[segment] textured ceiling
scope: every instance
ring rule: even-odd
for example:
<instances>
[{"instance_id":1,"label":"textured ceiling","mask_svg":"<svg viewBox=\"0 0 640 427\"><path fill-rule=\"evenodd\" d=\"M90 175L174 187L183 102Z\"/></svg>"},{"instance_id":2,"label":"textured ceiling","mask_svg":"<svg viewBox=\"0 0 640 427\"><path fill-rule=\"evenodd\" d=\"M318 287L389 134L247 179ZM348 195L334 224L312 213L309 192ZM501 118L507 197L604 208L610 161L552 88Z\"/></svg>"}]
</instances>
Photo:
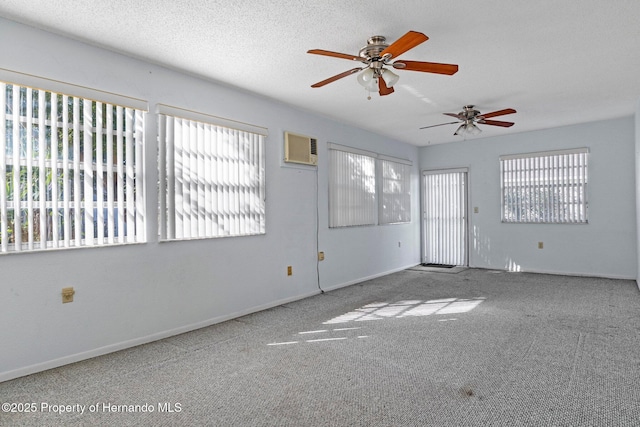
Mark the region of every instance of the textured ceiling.
<instances>
[{"instance_id":1,"label":"textured ceiling","mask_svg":"<svg viewBox=\"0 0 640 427\"><path fill-rule=\"evenodd\" d=\"M323 1L286 0L256 1L218 0L115 0L94 2L83 0L3 0L0 4L0 16L256 93L415 145L423 145L462 140L453 134L456 124L421 130L420 127L453 121L444 112L458 113L465 104L474 104L482 113L512 107L518 113L496 118L516 122L512 128L484 126L478 138L632 115L640 95L640 2L636 0L527 1L519 0L454 1L422 0ZM371 35L383 35L391 43L411 29L428 35L429 40L402 55L398 59L459 64L459 72L452 76L397 70L400 79L392 95L381 97L374 93L370 101L354 74L316 90L309 85L359 65L349 60L306 54L308 49L322 49L356 55Z\"/></svg>"}]
</instances>

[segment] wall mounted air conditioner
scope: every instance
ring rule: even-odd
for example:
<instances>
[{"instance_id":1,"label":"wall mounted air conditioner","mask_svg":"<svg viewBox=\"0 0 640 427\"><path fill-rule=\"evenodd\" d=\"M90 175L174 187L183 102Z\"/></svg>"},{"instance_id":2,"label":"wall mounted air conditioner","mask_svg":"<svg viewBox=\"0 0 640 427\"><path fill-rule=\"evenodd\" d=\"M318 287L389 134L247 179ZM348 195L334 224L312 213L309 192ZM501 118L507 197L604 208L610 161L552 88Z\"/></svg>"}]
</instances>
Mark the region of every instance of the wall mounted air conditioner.
<instances>
[{"instance_id":1,"label":"wall mounted air conditioner","mask_svg":"<svg viewBox=\"0 0 640 427\"><path fill-rule=\"evenodd\" d=\"M284 161L288 163L295 163L309 165L317 165L317 139L306 136L287 132L285 132L284 145L285 143L285 154Z\"/></svg>"}]
</instances>

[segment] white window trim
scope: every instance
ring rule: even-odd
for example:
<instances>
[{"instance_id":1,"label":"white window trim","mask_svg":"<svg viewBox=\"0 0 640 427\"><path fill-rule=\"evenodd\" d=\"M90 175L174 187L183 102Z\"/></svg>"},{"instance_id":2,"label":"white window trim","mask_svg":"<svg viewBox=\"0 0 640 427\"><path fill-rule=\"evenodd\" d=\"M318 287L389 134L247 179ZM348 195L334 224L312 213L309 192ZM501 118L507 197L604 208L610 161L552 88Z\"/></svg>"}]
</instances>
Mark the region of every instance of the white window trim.
<instances>
[{"instance_id":1,"label":"white window trim","mask_svg":"<svg viewBox=\"0 0 640 427\"><path fill-rule=\"evenodd\" d=\"M148 102L143 100L110 92L60 81L0 68L0 81L6 82L18 85L81 98L117 105L147 112L149 111Z\"/></svg>"},{"instance_id":2,"label":"white window trim","mask_svg":"<svg viewBox=\"0 0 640 427\"><path fill-rule=\"evenodd\" d=\"M181 118L209 124L228 128L252 133L264 136L268 136L268 129L263 127L212 115L178 107L162 104L156 104L156 113L159 114Z\"/></svg>"},{"instance_id":3,"label":"white window trim","mask_svg":"<svg viewBox=\"0 0 640 427\"><path fill-rule=\"evenodd\" d=\"M582 153L589 154L589 148L585 147L580 148L556 150L536 152L524 153L513 154L503 155L499 156L500 161L504 160L521 159L535 157L542 157L559 155L570 154L578 154Z\"/></svg>"}]
</instances>

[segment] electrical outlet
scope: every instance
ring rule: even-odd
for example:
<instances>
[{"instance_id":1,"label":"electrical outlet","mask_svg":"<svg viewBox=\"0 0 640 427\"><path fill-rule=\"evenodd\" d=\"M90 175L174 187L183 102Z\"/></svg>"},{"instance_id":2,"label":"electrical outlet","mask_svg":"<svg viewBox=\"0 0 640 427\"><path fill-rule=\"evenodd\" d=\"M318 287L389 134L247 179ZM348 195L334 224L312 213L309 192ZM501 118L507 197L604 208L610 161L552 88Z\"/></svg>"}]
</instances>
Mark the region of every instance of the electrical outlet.
<instances>
[{"instance_id":1,"label":"electrical outlet","mask_svg":"<svg viewBox=\"0 0 640 427\"><path fill-rule=\"evenodd\" d=\"M479 213L479 207L474 207L474 213L477 213L475 214Z\"/></svg>"},{"instance_id":2,"label":"electrical outlet","mask_svg":"<svg viewBox=\"0 0 640 427\"><path fill-rule=\"evenodd\" d=\"M73 287L62 288L62 303L68 303L73 302L75 292Z\"/></svg>"},{"instance_id":3,"label":"electrical outlet","mask_svg":"<svg viewBox=\"0 0 640 427\"><path fill-rule=\"evenodd\" d=\"M287 269L287 275L290 276L292 275L292 266L288 266Z\"/></svg>"},{"instance_id":4,"label":"electrical outlet","mask_svg":"<svg viewBox=\"0 0 640 427\"><path fill-rule=\"evenodd\" d=\"M324 252L318 252L318 259L319 261L323 261L325 259L325 255Z\"/></svg>"}]
</instances>

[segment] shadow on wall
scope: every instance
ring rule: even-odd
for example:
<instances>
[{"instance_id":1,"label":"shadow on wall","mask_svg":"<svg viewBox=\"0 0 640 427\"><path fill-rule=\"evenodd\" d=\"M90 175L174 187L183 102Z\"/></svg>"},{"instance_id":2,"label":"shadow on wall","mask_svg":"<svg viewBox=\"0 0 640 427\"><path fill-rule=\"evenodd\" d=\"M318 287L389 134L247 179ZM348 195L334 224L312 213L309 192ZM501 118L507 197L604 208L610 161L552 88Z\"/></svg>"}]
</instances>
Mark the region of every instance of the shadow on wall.
<instances>
[{"instance_id":1,"label":"shadow on wall","mask_svg":"<svg viewBox=\"0 0 640 427\"><path fill-rule=\"evenodd\" d=\"M521 272L521 265L514 260L510 255L504 254L498 258L504 259L504 263L498 266L492 264L492 249L491 240L488 236L483 236L479 226L474 225L472 231L472 249L477 260L481 261L480 263L483 267L490 268L500 268L510 272Z\"/></svg>"}]
</instances>

